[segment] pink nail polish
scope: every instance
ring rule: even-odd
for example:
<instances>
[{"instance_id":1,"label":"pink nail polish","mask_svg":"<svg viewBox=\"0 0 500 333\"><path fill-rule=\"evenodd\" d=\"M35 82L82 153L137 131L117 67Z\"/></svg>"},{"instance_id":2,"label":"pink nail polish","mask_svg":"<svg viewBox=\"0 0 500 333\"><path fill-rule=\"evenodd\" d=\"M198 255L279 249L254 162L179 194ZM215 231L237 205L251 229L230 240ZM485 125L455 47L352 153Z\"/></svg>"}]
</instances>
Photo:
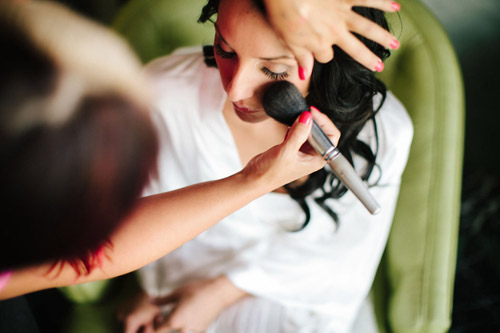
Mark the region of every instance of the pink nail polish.
<instances>
[{"instance_id":1,"label":"pink nail polish","mask_svg":"<svg viewBox=\"0 0 500 333\"><path fill-rule=\"evenodd\" d=\"M316 110L314 111L320 112L316 107L312 106L310 106L311 111L312 110Z\"/></svg>"},{"instance_id":2,"label":"pink nail polish","mask_svg":"<svg viewBox=\"0 0 500 333\"><path fill-rule=\"evenodd\" d=\"M312 114L308 111L305 111L300 115L299 122L305 125L308 125L312 118Z\"/></svg>"},{"instance_id":3,"label":"pink nail polish","mask_svg":"<svg viewBox=\"0 0 500 333\"><path fill-rule=\"evenodd\" d=\"M391 4L391 8L395 11L399 11L401 9L401 5L400 4L396 2L392 2Z\"/></svg>"},{"instance_id":4,"label":"pink nail polish","mask_svg":"<svg viewBox=\"0 0 500 333\"><path fill-rule=\"evenodd\" d=\"M398 40L397 39L393 39L390 44L390 47L395 50L397 50L399 48L400 44Z\"/></svg>"},{"instance_id":5,"label":"pink nail polish","mask_svg":"<svg viewBox=\"0 0 500 333\"><path fill-rule=\"evenodd\" d=\"M379 72L383 71L384 67L384 65L382 61L379 61L375 67L375 71Z\"/></svg>"},{"instance_id":6,"label":"pink nail polish","mask_svg":"<svg viewBox=\"0 0 500 333\"><path fill-rule=\"evenodd\" d=\"M298 71L299 76L300 80L303 80L301 81L305 80L306 76L305 69L303 67L299 66Z\"/></svg>"}]
</instances>

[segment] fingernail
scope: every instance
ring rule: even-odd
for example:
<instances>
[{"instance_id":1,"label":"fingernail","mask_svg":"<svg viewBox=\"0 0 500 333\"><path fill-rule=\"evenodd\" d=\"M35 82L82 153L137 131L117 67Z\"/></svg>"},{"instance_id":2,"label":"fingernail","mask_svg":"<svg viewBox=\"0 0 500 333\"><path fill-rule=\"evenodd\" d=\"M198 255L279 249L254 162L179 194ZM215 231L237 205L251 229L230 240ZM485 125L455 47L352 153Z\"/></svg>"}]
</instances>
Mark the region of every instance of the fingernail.
<instances>
[{"instance_id":1,"label":"fingernail","mask_svg":"<svg viewBox=\"0 0 500 333\"><path fill-rule=\"evenodd\" d=\"M400 4L396 2L392 2L391 5L392 9L395 11L399 11L401 9L401 5Z\"/></svg>"},{"instance_id":2,"label":"fingernail","mask_svg":"<svg viewBox=\"0 0 500 333\"><path fill-rule=\"evenodd\" d=\"M375 71L379 72L383 71L384 67L384 65L382 61L378 61L377 65L375 67Z\"/></svg>"},{"instance_id":3,"label":"fingernail","mask_svg":"<svg viewBox=\"0 0 500 333\"><path fill-rule=\"evenodd\" d=\"M311 111L312 110L316 110L314 111L320 112L316 107L312 106L310 106Z\"/></svg>"},{"instance_id":4,"label":"fingernail","mask_svg":"<svg viewBox=\"0 0 500 333\"><path fill-rule=\"evenodd\" d=\"M301 115L299 119L299 122L305 125L308 125L312 118L312 116L311 112L307 111L304 111Z\"/></svg>"},{"instance_id":5,"label":"fingernail","mask_svg":"<svg viewBox=\"0 0 500 333\"><path fill-rule=\"evenodd\" d=\"M397 39L393 39L390 44L390 47L395 50L397 50L399 48L400 44L398 40Z\"/></svg>"},{"instance_id":6,"label":"fingernail","mask_svg":"<svg viewBox=\"0 0 500 333\"><path fill-rule=\"evenodd\" d=\"M306 73L304 68L300 66L299 65L298 72L300 80L302 80L302 81L306 79Z\"/></svg>"}]
</instances>

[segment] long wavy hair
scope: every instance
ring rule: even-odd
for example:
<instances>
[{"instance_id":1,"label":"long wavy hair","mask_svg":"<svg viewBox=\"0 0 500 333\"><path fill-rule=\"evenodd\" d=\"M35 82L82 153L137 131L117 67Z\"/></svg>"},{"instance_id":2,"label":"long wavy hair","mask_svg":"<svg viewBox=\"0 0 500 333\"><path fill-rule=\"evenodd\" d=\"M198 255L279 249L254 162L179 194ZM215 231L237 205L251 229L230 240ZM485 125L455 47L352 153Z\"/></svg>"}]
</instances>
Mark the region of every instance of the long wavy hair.
<instances>
[{"instance_id":1,"label":"long wavy hair","mask_svg":"<svg viewBox=\"0 0 500 333\"><path fill-rule=\"evenodd\" d=\"M364 126L370 121L376 135L377 129L375 116L382 106L386 96L386 87L381 81L377 79L374 72L364 67L337 46L333 46L335 56L329 63L320 63L315 61L310 83L309 93L306 100L309 105L313 105L328 116L340 130L342 134L337 147L353 166L353 156L357 155L366 161L367 165L364 172L360 175L363 180L367 181L377 165L376 160L378 145L378 138L375 134L376 144L375 151L366 143L358 139L358 135ZM314 200L331 216L335 223L339 222L338 215L325 203L329 199L336 199L342 197L348 190L328 168L323 168L309 176L306 182L299 185L292 183L285 186L289 194L302 208L306 216L305 222L299 230L305 228L310 220L310 210L305 198L315 193ZM389 30L383 11L355 6L354 11L378 24L385 29ZM382 46L359 35L356 35L370 50L383 60L390 56L390 52ZM199 22L205 22L218 12L219 0L209 0L207 4L202 10ZM265 7L261 0L253 0L254 4L265 14ZM381 95L381 102L374 106L374 95Z\"/></svg>"}]
</instances>

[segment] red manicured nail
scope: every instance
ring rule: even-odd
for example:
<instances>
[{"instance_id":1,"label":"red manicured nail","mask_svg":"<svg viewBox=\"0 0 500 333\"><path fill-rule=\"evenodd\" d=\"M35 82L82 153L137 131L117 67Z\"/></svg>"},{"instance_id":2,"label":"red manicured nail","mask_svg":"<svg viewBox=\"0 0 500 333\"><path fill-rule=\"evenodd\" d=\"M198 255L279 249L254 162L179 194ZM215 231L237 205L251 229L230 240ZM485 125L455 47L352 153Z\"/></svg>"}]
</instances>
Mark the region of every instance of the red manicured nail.
<instances>
[{"instance_id":1,"label":"red manicured nail","mask_svg":"<svg viewBox=\"0 0 500 333\"><path fill-rule=\"evenodd\" d=\"M399 11L401 9L401 5L400 4L396 2L392 2L391 5L392 9L395 11Z\"/></svg>"},{"instance_id":2,"label":"red manicured nail","mask_svg":"<svg viewBox=\"0 0 500 333\"><path fill-rule=\"evenodd\" d=\"M306 78L306 73L304 68L299 66L298 71L299 76L300 80L305 80Z\"/></svg>"},{"instance_id":3,"label":"red manicured nail","mask_svg":"<svg viewBox=\"0 0 500 333\"><path fill-rule=\"evenodd\" d=\"M384 67L384 65L382 61L379 61L375 67L375 71L379 72L383 71Z\"/></svg>"},{"instance_id":4,"label":"red manicured nail","mask_svg":"<svg viewBox=\"0 0 500 333\"><path fill-rule=\"evenodd\" d=\"M316 110L314 111L320 112L316 107L312 106L310 106L311 111L312 110Z\"/></svg>"},{"instance_id":5,"label":"red manicured nail","mask_svg":"<svg viewBox=\"0 0 500 333\"><path fill-rule=\"evenodd\" d=\"M299 119L299 122L303 124L308 125L312 118L312 116L311 112L307 111L304 111L301 115Z\"/></svg>"},{"instance_id":6,"label":"red manicured nail","mask_svg":"<svg viewBox=\"0 0 500 333\"><path fill-rule=\"evenodd\" d=\"M390 47L395 50L397 50L399 48L400 44L398 40L397 39L393 39L390 44Z\"/></svg>"}]
</instances>

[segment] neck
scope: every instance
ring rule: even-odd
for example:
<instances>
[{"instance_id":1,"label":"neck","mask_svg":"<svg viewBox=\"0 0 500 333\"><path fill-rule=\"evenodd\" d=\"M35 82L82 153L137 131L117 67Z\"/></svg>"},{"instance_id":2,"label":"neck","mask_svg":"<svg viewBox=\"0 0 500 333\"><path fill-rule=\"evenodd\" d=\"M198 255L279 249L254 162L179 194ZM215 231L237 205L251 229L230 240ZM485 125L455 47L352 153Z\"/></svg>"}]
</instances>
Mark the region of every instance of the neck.
<instances>
[{"instance_id":1,"label":"neck","mask_svg":"<svg viewBox=\"0 0 500 333\"><path fill-rule=\"evenodd\" d=\"M281 143L286 135L287 127L271 118L262 121L257 123L251 123L241 120L236 114L230 101L226 100L223 110L224 117L231 131L239 153L242 164L243 166L254 156L267 150L273 146Z\"/></svg>"}]
</instances>

